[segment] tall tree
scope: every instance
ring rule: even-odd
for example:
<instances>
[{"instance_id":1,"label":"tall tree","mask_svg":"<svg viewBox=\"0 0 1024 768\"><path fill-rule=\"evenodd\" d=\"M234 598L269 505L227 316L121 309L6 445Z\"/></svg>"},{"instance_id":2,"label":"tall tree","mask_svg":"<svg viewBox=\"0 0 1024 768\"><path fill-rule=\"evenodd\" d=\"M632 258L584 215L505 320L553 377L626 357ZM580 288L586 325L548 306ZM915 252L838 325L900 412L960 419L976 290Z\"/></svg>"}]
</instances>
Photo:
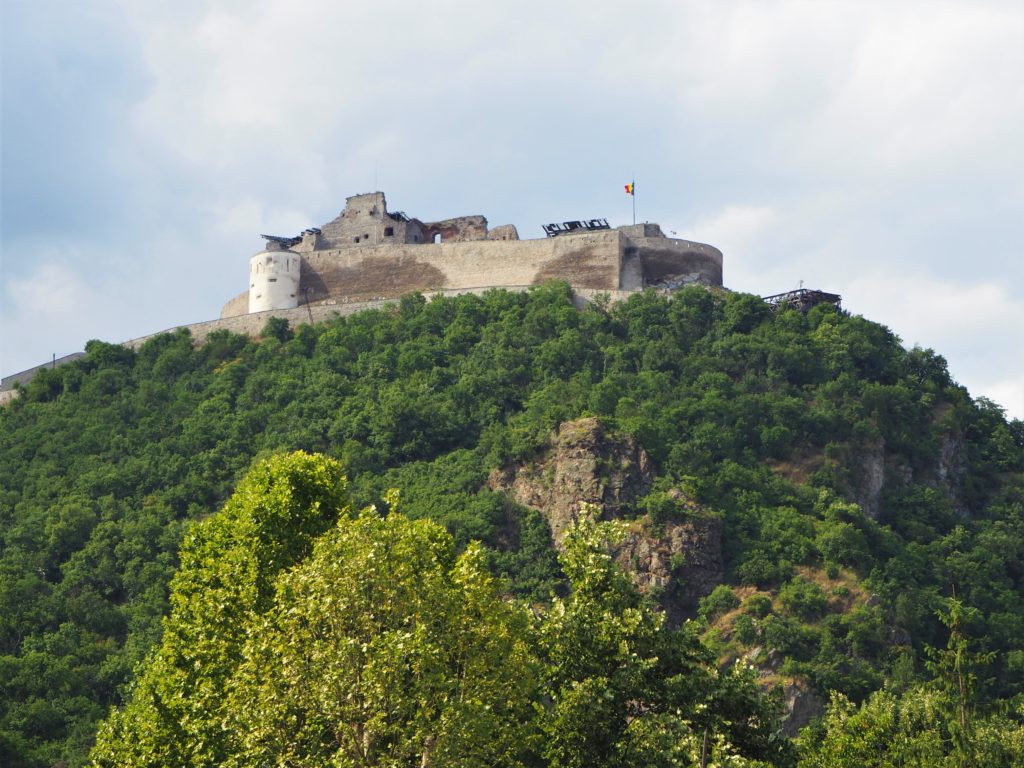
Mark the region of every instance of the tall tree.
<instances>
[{"instance_id":1,"label":"tall tree","mask_svg":"<svg viewBox=\"0 0 1024 768\"><path fill-rule=\"evenodd\" d=\"M608 547L623 535L622 524L582 522L568 533L561 561L573 589L568 599L556 599L542 624L540 648L546 663L548 696L551 702L543 719L546 761L555 768L583 768L588 765L621 768L701 766L725 762L736 766L789 765L791 754L778 736L778 720L773 701L759 691L750 671L740 667L718 674L713 659L689 627L674 633L665 628L665 617L643 599L627 574L614 563Z\"/></svg>"},{"instance_id":2,"label":"tall tree","mask_svg":"<svg viewBox=\"0 0 1024 768\"><path fill-rule=\"evenodd\" d=\"M299 452L258 462L219 513L193 527L182 544L180 569L171 581L171 614L165 621L162 643L146 664L125 708L115 711L100 729L92 756L97 766L220 766L228 756L232 734L223 727L227 681L239 663L251 620L271 607L275 575L308 556L314 540L348 507L344 476L338 463L324 457Z\"/></svg>"},{"instance_id":3,"label":"tall tree","mask_svg":"<svg viewBox=\"0 0 1024 768\"><path fill-rule=\"evenodd\" d=\"M503 599L487 569L482 549L475 543L458 556L451 536L440 526L428 520L413 521L393 512L383 519L370 509L353 520L344 520L318 543L311 560L279 579L277 605L254 626L229 701L233 729L240 734L240 749L226 764L237 766L273 764L296 766L513 766L524 765L536 746L531 735L536 674L528 615L521 607Z\"/></svg>"}]
</instances>

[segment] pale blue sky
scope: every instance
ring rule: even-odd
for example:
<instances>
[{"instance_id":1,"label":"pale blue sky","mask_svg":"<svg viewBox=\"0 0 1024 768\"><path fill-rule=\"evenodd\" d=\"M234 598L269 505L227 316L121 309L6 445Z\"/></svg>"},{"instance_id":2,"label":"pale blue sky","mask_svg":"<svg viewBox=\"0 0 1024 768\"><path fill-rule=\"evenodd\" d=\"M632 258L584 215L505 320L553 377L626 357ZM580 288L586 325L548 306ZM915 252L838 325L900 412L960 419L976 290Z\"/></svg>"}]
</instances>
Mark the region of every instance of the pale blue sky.
<instances>
[{"instance_id":1,"label":"pale blue sky","mask_svg":"<svg viewBox=\"0 0 1024 768\"><path fill-rule=\"evenodd\" d=\"M626 224L631 212L621 185L636 178L638 217L723 249L728 287L768 295L803 284L843 294L846 309L889 325L906 343L932 347L947 358L954 378L1024 418L1024 5L1008 0L911 1L733 0L612 3L576 2L353 2L334 0L194 0L159 4L140 0L2 0L2 252L0 294L0 375L80 349L89 338L120 341L172 326L216 317L223 302L245 289L248 257L261 246L260 232L291 233L334 217L351 194L383 188L391 207L428 220L477 212L537 238L546 222L600 216Z\"/></svg>"}]
</instances>

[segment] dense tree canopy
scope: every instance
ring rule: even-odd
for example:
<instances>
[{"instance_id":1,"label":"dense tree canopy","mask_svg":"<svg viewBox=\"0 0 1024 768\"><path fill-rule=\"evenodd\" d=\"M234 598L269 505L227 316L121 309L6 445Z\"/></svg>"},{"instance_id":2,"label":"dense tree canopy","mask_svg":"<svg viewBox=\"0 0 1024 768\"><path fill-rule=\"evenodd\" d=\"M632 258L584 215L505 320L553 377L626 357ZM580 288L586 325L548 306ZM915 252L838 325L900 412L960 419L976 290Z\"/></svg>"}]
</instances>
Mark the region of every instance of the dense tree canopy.
<instances>
[{"instance_id":1,"label":"dense tree canopy","mask_svg":"<svg viewBox=\"0 0 1024 768\"><path fill-rule=\"evenodd\" d=\"M129 701L102 725L92 759L97 767L289 765L398 766L691 766L705 756L730 755L736 765L754 764L745 758L787 755L775 736L777 713L749 677L737 686L734 674L721 679L693 633L673 633L614 563L598 530L588 526L569 536L564 559L572 594L538 617L524 604L505 599L478 544L457 553L453 537L432 520L411 521L392 508L384 517L372 506L353 516L346 507L332 529L312 540L337 514L342 486L339 464L323 457L295 454L257 464L222 510L185 537L181 567L171 583L171 610L160 646L146 662Z\"/></svg>"},{"instance_id":2,"label":"dense tree canopy","mask_svg":"<svg viewBox=\"0 0 1024 768\"><path fill-rule=\"evenodd\" d=\"M225 727L227 683L238 664L244 644L257 618L271 608L275 576L306 557L317 538L347 506L341 467L334 462L298 453L258 463L218 514L192 527L181 548L181 566L171 581L171 613L164 625L163 640L134 686L129 704L112 715L99 734L95 755L99 765L171 765L222 766L230 751L230 731Z\"/></svg>"},{"instance_id":3,"label":"dense tree canopy","mask_svg":"<svg viewBox=\"0 0 1024 768\"><path fill-rule=\"evenodd\" d=\"M926 648L944 646L950 633L935 613L952 594L976 610L966 623L979 653L994 654L979 674L978 706L991 707L1024 694L1024 423L1007 421L993 402L972 399L950 379L943 359L929 350L905 350L886 328L828 307L774 313L755 297L687 289L670 296L644 292L623 303L575 310L567 287L553 283L522 295L499 292L430 301L411 295L390 310L368 312L290 331L278 324L260 341L218 332L197 348L183 331L154 338L137 351L91 341L86 358L40 374L0 416L0 758L3 765L80 765L109 706L122 703L132 671L158 643L185 530L223 505L255 458L298 449L334 456L347 470L354 507L380 502L388 487L402 488L404 515L442 523L461 552L476 540L492 574L506 577L511 594L544 606L567 589L543 517L485 489L487 472L512 459L529 458L561 421L591 414L640 440L657 467L656 493L680 486L724 520L728 590L703 614L705 642L725 660L761 646L782 664L777 671L860 702L891 680L906 690L929 679ZM662 496L639 504L666 519L687 514ZM882 480L868 509L870 480Z\"/></svg>"}]
</instances>

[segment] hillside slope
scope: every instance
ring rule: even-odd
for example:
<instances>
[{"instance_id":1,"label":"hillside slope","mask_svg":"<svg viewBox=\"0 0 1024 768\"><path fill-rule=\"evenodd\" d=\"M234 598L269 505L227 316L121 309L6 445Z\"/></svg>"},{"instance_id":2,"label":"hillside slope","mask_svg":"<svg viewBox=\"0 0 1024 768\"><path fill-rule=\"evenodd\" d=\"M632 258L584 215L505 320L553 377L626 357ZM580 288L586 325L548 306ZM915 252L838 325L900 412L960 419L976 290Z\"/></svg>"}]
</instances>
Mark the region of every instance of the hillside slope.
<instances>
[{"instance_id":1,"label":"hillside slope","mask_svg":"<svg viewBox=\"0 0 1024 768\"><path fill-rule=\"evenodd\" d=\"M537 460L560 425L588 415L642 447L653 468L649 486L619 512L664 526L692 521L695 509L721 523L723 584L698 605L706 636L724 659L750 654L768 675L860 700L889 680L905 688L925 675L926 646L946 646L948 631L935 614L953 594L974 609L967 630L978 650L993 653L978 694L981 704L1020 696L1024 687L1024 423L1007 423L997 407L951 382L942 358L927 350L907 350L882 326L826 308L775 314L756 297L688 289L669 297L643 293L622 304L575 310L567 286L552 284L526 294L492 293L426 302L410 295L392 310L372 311L291 333L283 323L269 323L262 341L218 333L196 350L185 333L156 337L137 352L93 341L84 360L41 374L0 417L0 757L4 765L80 764L109 705L120 702L132 671L158 639L183 530L221 506L255 457L298 448L340 458L357 506L380 499L388 487L401 487L407 516L442 522L461 550L473 539L483 542L492 571L507 577L513 594L541 603L564 585L545 516L486 486L490 472Z\"/></svg>"}]
</instances>

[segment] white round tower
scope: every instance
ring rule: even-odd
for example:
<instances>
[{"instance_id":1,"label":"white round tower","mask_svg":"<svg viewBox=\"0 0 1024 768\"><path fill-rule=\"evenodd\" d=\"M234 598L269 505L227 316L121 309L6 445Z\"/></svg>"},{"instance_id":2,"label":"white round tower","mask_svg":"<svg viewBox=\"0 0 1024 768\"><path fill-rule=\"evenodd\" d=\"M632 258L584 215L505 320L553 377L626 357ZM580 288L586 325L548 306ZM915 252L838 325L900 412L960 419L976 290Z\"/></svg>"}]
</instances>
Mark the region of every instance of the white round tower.
<instances>
[{"instance_id":1,"label":"white round tower","mask_svg":"<svg viewBox=\"0 0 1024 768\"><path fill-rule=\"evenodd\" d=\"M250 281L248 311L252 313L275 309L290 309L298 306L298 299L300 279L300 256L292 251L284 250L267 250L257 254L250 259Z\"/></svg>"}]
</instances>

